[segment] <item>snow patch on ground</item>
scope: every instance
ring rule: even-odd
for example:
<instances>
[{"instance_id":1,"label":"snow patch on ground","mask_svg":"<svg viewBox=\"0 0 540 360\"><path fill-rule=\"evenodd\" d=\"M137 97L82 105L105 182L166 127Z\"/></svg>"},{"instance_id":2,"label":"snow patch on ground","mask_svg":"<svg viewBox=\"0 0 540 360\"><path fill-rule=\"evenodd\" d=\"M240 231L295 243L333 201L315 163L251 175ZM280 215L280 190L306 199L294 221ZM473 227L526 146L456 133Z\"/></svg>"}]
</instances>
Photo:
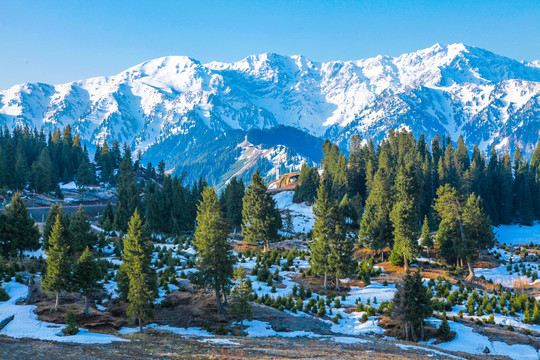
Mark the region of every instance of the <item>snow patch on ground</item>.
<instances>
[{"instance_id":1,"label":"snow patch on ground","mask_svg":"<svg viewBox=\"0 0 540 360\"><path fill-rule=\"evenodd\" d=\"M97 333L91 333L85 329L81 329L76 335L68 336L63 336L61 330L66 326L46 322L38 320L38 316L34 312L37 306L31 305L15 305L19 300L26 298L28 291L28 286L12 281L3 284L4 288L10 296L9 300L5 302L0 302L0 321L14 315L14 319L10 322L0 331L0 335L4 335L15 338L29 338L61 342L85 343L92 344L96 343L103 344L110 343L116 341L128 341L112 335Z\"/></svg>"},{"instance_id":2,"label":"snow patch on ground","mask_svg":"<svg viewBox=\"0 0 540 360\"><path fill-rule=\"evenodd\" d=\"M348 344L360 344L371 343L371 341L369 340L357 338L349 337L332 337L331 340L335 342L343 343Z\"/></svg>"},{"instance_id":3,"label":"snow patch on ground","mask_svg":"<svg viewBox=\"0 0 540 360\"><path fill-rule=\"evenodd\" d=\"M276 202L276 207L281 210L290 210L293 221L294 229L294 233L306 233L310 231L313 227L314 223L314 218L312 206L310 206L304 203L300 204L293 203L293 199L294 191L284 191L274 195L273 197Z\"/></svg>"},{"instance_id":4,"label":"snow patch on ground","mask_svg":"<svg viewBox=\"0 0 540 360\"><path fill-rule=\"evenodd\" d=\"M179 335L187 337L212 337L215 335L199 328L194 327L186 328L174 327L167 325L161 325L153 323L148 325L143 328L146 329L154 329L166 331ZM117 332L125 335L134 333L139 332L139 327L124 327Z\"/></svg>"},{"instance_id":5,"label":"snow patch on ground","mask_svg":"<svg viewBox=\"0 0 540 360\"><path fill-rule=\"evenodd\" d=\"M272 329L271 325L267 322L256 320L251 321L244 321L244 325L248 327L245 331L248 335L248 337L271 337L275 336L292 338L293 337L308 337L310 338L322 336L311 332L302 331L282 332L277 332Z\"/></svg>"},{"instance_id":6,"label":"snow patch on ground","mask_svg":"<svg viewBox=\"0 0 540 360\"><path fill-rule=\"evenodd\" d=\"M512 225L501 225L498 227L494 227L494 231L496 238L501 244L506 243L507 245L530 244L531 242L534 244L540 244L540 222L535 222L532 226Z\"/></svg>"},{"instance_id":7,"label":"snow patch on ground","mask_svg":"<svg viewBox=\"0 0 540 360\"><path fill-rule=\"evenodd\" d=\"M428 348L411 345L403 344L396 344L394 345L402 349L407 350L411 349L418 350L431 353L433 354L442 356L456 359L465 360L464 358L448 354L443 352ZM433 355L427 355L431 357Z\"/></svg>"},{"instance_id":8,"label":"snow patch on ground","mask_svg":"<svg viewBox=\"0 0 540 360\"><path fill-rule=\"evenodd\" d=\"M211 343L225 345L241 345L240 343L234 342L228 339L224 339L210 338L211 339L207 339L197 340L200 342L207 343Z\"/></svg>"},{"instance_id":9,"label":"snow patch on ground","mask_svg":"<svg viewBox=\"0 0 540 360\"><path fill-rule=\"evenodd\" d=\"M77 186L74 181L60 185L60 188L63 190L76 190L77 188Z\"/></svg>"},{"instance_id":10,"label":"snow patch on ground","mask_svg":"<svg viewBox=\"0 0 540 360\"><path fill-rule=\"evenodd\" d=\"M456 337L452 341L434 345L440 348L452 351L460 351L475 354L484 355L484 348L489 348L489 355L503 355L517 360L538 359L539 355L532 346L519 344L509 345L505 343L497 341L490 341L486 336L473 332L472 328L462 324L448 321L452 331L456 332ZM438 327L441 321L436 319L429 319L431 323Z\"/></svg>"}]
</instances>

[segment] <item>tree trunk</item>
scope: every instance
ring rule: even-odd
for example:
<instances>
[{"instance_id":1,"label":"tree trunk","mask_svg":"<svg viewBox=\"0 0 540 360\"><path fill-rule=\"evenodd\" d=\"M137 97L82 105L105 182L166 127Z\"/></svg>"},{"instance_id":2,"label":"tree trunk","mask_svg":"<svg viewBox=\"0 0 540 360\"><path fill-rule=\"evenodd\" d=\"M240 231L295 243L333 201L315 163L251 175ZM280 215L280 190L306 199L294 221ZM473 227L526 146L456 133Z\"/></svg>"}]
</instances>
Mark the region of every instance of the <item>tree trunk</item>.
<instances>
[{"instance_id":1,"label":"tree trunk","mask_svg":"<svg viewBox=\"0 0 540 360\"><path fill-rule=\"evenodd\" d=\"M428 257L429 259L429 247L426 247L427 258Z\"/></svg>"},{"instance_id":2,"label":"tree trunk","mask_svg":"<svg viewBox=\"0 0 540 360\"><path fill-rule=\"evenodd\" d=\"M23 262L23 258L24 256L23 251L21 248L19 253L20 261L21 265Z\"/></svg>"},{"instance_id":3,"label":"tree trunk","mask_svg":"<svg viewBox=\"0 0 540 360\"><path fill-rule=\"evenodd\" d=\"M384 249L381 249L381 256L380 254L381 258L381 262L384 262Z\"/></svg>"},{"instance_id":4,"label":"tree trunk","mask_svg":"<svg viewBox=\"0 0 540 360\"><path fill-rule=\"evenodd\" d=\"M404 324L405 331L405 335L406 341L409 341L409 333L408 324L406 321Z\"/></svg>"},{"instance_id":5,"label":"tree trunk","mask_svg":"<svg viewBox=\"0 0 540 360\"><path fill-rule=\"evenodd\" d=\"M140 333L143 333L142 318L140 317L138 318L139 324Z\"/></svg>"},{"instance_id":6,"label":"tree trunk","mask_svg":"<svg viewBox=\"0 0 540 360\"><path fill-rule=\"evenodd\" d=\"M423 323L423 319L420 324L421 329L421 333L420 337L421 335L420 341L423 341L425 336Z\"/></svg>"},{"instance_id":7,"label":"tree trunk","mask_svg":"<svg viewBox=\"0 0 540 360\"><path fill-rule=\"evenodd\" d=\"M336 274L336 290L339 291L340 291L340 285L339 278Z\"/></svg>"},{"instance_id":8,"label":"tree trunk","mask_svg":"<svg viewBox=\"0 0 540 360\"><path fill-rule=\"evenodd\" d=\"M410 324L411 330L411 335L414 342L416 342L417 341L414 329L413 323Z\"/></svg>"},{"instance_id":9,"label":"tree trunk","mask_svg":"<svg viewBox=\"0 0 540 360\"><path fill-rule=\"evenodd\" d=\"M85 306L84 317L87 318L88 318L88 306L89 304L88 297L89 296L85 295Z\"/></svg>"},{"instance_id":10,"label":"tree trunk","mask_svg":"<svg viewBox=\"0 0 540 360\"><path fill-rule=\"evenodd\" d=\"M218 311L221 315L223 312L223 307L221 301L221 296L220 292L216 289L215 291L217 304L218 308Z\"/></svg>"},{"instance_id":11,"label":"tree trunk","mask_svg":"<svg viewBox=\"0 0 540 360\"><path fill-rule=\"evenodd\" d=\"M327 273L325 270L324 275L324 283L323 287L326 291L327 289Z\"/></svg>"},{"instance_id":12,"label":"tree trunk","mask_svg":"<svg viewBox=\"0 0 540 360\"><path fill-rule=\"evenodd\" d=\"M226 307L228 305L228 301L226 292L224 290L223 293L223 305Z\"/></svg>"},{"instance_id":13,"label":"tree trunk","mask_svg":"<svg viewBox=\"0 0 540 360\"><path fill-rule=\"evenodd\" d=\"M466 279L467 281L471 281L474 277L475 276L473 267L472 266L471 260L470 256L467 256L466 258L469 274Z\"/></svg>"},{"instance_id":14,"label":"tree trunk","mask_svg":"<svg viewBox=\"0 0 540 360\"><path fill-rule=\"evenodd\" d=\"M404 254L404 270L406 274L409 270L409 265L407 257Z\"/></svg>"},{"instance_id":15,"label":"tree trunk","mask_svg":"<svg viewBox=\"0 0 540 360\"><path fill-rule=\"evenodd\" d=\"M55 295L56 297L55 301L55 305L53 309L55 312L58 308L59 304L59 291L56 291Z\"/></svg>"},{"instance_id":16,"label":"tree trunk","mask_svg":"<svg viewBox=\"0 0 540 360\"><path fill-rule=\"evenodd\" d=\"M243 319L242 317L240 321L241 323L241 336L244 336L244 328L243 323Z\"/></svg>"}]
</instances>

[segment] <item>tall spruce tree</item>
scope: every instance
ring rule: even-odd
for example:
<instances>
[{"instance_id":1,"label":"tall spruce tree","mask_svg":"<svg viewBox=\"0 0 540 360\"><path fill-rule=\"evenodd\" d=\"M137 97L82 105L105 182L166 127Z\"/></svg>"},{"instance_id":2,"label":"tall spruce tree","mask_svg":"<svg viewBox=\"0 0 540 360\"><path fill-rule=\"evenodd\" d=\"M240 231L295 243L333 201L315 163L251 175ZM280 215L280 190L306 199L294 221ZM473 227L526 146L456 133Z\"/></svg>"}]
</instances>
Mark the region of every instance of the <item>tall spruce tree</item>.
<instances>
[{"instance_id":1,"label":"tall spruce tree","mask_svg":"<svg viewBox=\"0 0 540 360\"><path fill-rule=\"evenodd\" d=\"M474 270L472 266L472 260L477 248L472 240L467 238L464 226L463 214L464 206L462 198L455 188L447 184L438 189L434 208L441 220L437 236L437 240L441 247L441 252L444 254L443 248L449 248L453 251L451 252L459 261L465 259L468 267L469 273L467 280L471 280L474 276Z\"/></svg>"},{"instance_id":2,"label":"tall spruce tree","mask_svg":"<svg viewBox=\"0 0 540 360\"><path fill-rule=\"evenodd\" d=\"M491 222L489 218L486 214L483 207L483 201L480 196L476 196L473 192L467 200L463 213L463 224L466 238L476 247L472 252L472 257L474 258L478 257L478 253L483 254L483 250L490 249L495 245L495 239L491 225Z\"/></svg>"},{"instance_id":3,"label":"tall spruce tree","mask_svg":"<svg viewBox=\"0 0 540 360\"><path fill-rule=\"evenodd\" d=\"M384 258L384 249L392 244L392 224L390 220L391 202L391 192L390 183L387 172L384 168L380 168L376 173L373 181L372 188L367 199L363 216L360 223L359 240L361 244L368 245L372 250L380 252L381 260Z\"/></svg>"},{"instance_id":4,"label":"tall spruce tree","mask_svg":"<svg viewBox=\"0 0 540 360\"><path fill-rule=\"evenodd\" d=\"M305 163L303 163L301 168L299 177L297 181L293 197L293 201L297 203L306 202L313 203L316 197L319 184L319 178L318 171L316 167L310 167Z\"/></svg>"},{"instance_id":5,"label":"tall spruce tree","mask_svg":"<svg viewBox=\"0 0 540 360\"><path fill-rule=\"evenodd\" d=\"M229 182L222 193L221 202L223 206L226 219L229 226L236 233L236 229L240 228L242 224L242 211L243 207L242 204L245 192L244 184L242 179L238 179L235 175Z\"/></svg>"},{"instance_id":6,"label":"tall spruce tree","mask_svg":"<svg viewBox=\"0 0 540 360\"><path fill-rule=\"evenodd\" d=\"M88 317L88 313L89 297L102 289L102 285L98 282L103 279L103 274L101 269L96 261L93 257L88 247L86 247L77 261L74 266L72 279L73 285L73 289L84 296L85 302L85 307L84 314L85 318Z\"/></svg>"},{"instance_id":7,"label":"tall spruce tree","mask_svg":"<svg viewBox=\"0 0 540 360\"><path fill-rule=\"evenodd\" d=\"M243 207L242 214L243 220L242 229L242 233L246 241L263 245L265 251L269 249L269 243L278 238L277 232L281 225L281 218L276 208L275 202L267 192L264 182L258 170L251 177L252 184L247 187L247 192L243 200Z\"/></svg>"},{"instance_id":8,"label":"tall spruce tree","mask_svg":"<svg viewBox=\"0 0 540 360\"><path fill-rule=\"evenodd\" d=\"M403 258L405 272L407 272L409 264L414 259L418 252L418 245L417 241L418 235L418 215L417 202L415 197L418 190L413 176L412 169L401 167L398 173L394 189L395 197L395 204L390 214L390 218L394 229L394 247L392 251L394 256L398 255Z\"/></svg>"},{"instance_id":9,"label":"tall spruce tree","mask_svg":"<svg viewBox=\"0 0 540 360\"><path fill-rule=\"evenodd\" d=\"M152 306L153 298L152 292L148 286L148 276L144 269L145 267L144 258L140 256L135 256L130 266L129 279L129 283L128 306L126 311L129 319L138 320L139 330L143 334L143 322L152 318L153 316Z\"/></svg>"},{"instance_id":10,"label":"tall spruce tree","mask_svg":"<svg viewBox=\"0 0 540 360\"><path fill-rule=\"evenodd\" d=\"M333 212L334 220L334 233L331 239L329 258L331 272L335 279L336 290L341 291L339 278L346 278L353 274L358 264L353 257L354 239L348 236L347 233L344 218L335 203Z\"/></svg>"},{"instance_id":11,"label":"tall spruce tree","mask_svg":"<svg viewBox=\"0 0 540 360\"><path fill-rule=\"evenodd\" d=\"M331 262L329 256L331 249L331 243L332 239L335 235L334 211L336 211L336 207L332 204L324 181L322 181L319 186L315 203L313 209L315 219L312 234L312 238L309 244L310 250L310 265L315 274L319 274L323 276L324 281L323 286L326 291L328 280L328 275L331 274Z\"/></svg>"},{"instance_id":12,"label":"tall spruce tree","mask_svg":"<svg viewBox=\"0 0 540 360\"><path fill-rule=\"evenodd\" d=\"M403 283L396 285L397 291L394 296L392 309L394 318L400 321L407 341L411 336L413 341L422 341L424 338L424 320L430 317L432 313L431 300L431 296L422 282L422 277L419 271L412 273L408 271L403 278ZM415 330L420 326L420 333L418 338Z\"/></svg>"},{"instance_id":13,"label":"tall spruce tree","mask_svg":"<svg viewBox=\"0 0 540 360\"><path fill-rule=\"evenodd\" d=\"M56 220L57 215L60 215L61 222L64 229L63 235L67 243L69 243L71 238L69 231L69 217L64 213L63 207L61 203L54 203L51 207L47 216L43 231L43 248L47 249L49 245L49 241L48 240L53 227Z\"/></svg>"},{"instance_id":14,"label":"tall spruce tree","mask_svg":"<svg viewBox=\"0 0 540 360\"><path fill-rule=\"evenodd\" d=\"M233 265L235 261L231 246L227 240L226 222L222 212L219 200L213 188L208 187L203 190L201 203L199 203L196 220L197 224L195 231L193 243L198 252L198 257L196 263L198 270L198 281L200 285L214 290L219 313L224 313L224 308L222 301L222 295L226 303L225 296L232 284L231 279L233 275Z\"/></svg>"},{"instance_id":15,"label":"tall spruce tree","mask_svg":"<svg viewBox=\"0 0 540 360\"><path fill-rule=\"evenodd\" d=\"M69 248L63 236L64 229L61 220L59 213L56 217L49 239L49 247L45 251L47 255L46 263L47 265L45 274L42 279L42 289L47 292L55 292L55 304L53 310L57 310L59 303L59 296L60 292L69 289L70 268L70 260L68 254Z\"/></svg>"},{"instance_id":16,"label":"tall spruce tree","mask_svg":"<svg viewBox=\"0 0 540 360\"><path fill-rule=\"evenodd\" d=\"M122 264L117 272L117 281L121 299L127 300L129 296L130 283L130 275L133 271L134 264L140 264L142 270L146 275L142 277L147 282L146 287L153 296L157 295L157 284L155 271L151 264L152 245L148 241L148 236L144 230L143 222L139 214L136 208L129 222L127 235L123 239Z\"/></svg>"},{"instance_id":17,"label":"tall spruce tree","mask_svg":"<svg viewBox=\"0 0 540 360\"><path fill-rule=\"evenodd\" d=\"M40 248L39 240L40 236L39 231L35 224L34 220L29 215L27 209L22 199L21 194L17 192L13 197L8 208L6 210L6 215L5 238L11 243L10 247L9 255L11 258L12 252L18 252L21 261L23 261L23 252L26 250L36 250Z\"/></svg>"},{"instance_id":18,"label":"tall spruce tree","mask_svg":"<svg viewBox=\"0 0 540 360\"><path fill-rule=\"evenodd\" d=\"M129 151L124 157L120 165L119 170L118 192L117 201L117 207L115 213L114 227L119 230L126 231L131 216L138 207L140 202L139 192L135 179L135 174L132 167L132 163Z\"/></svg>"},{"instance_id":19,"label":"tall spruce tree","mask_svg":"<svg viewBox=\"0 0 540 360\"><path fill-rule=\"evenodd\" d=\"M97 236L91 232L91 228L89 220L81 204L78 209L74 215L70 217L69 226L69 231L71 238L70 248L72 252L77 253L81 252L88 247L92 247L96 244L97 240Z\"/></svg>"}]
</instances>

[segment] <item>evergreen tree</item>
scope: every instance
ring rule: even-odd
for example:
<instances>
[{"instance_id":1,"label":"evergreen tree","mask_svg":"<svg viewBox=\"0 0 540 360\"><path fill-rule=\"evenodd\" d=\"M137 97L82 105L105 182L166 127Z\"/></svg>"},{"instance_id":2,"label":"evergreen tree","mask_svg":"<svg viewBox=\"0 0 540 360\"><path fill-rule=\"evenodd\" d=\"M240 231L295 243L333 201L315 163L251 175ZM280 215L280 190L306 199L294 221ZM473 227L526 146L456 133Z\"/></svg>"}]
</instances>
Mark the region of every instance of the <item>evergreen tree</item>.
<instances>
[{"instance_id":1,"label":"evergreen tree","mask_svg":"<svg viewBox=\"0 0 540 360\"><path fill-rule=\"evenodd\" d=\"M136 184L134 170L133 172L131 159L128 153L123 159L120 165L119 170L118 192L117 201L117 207L115 213L114 227L119 230L126 231L131 216L138 207L140 202L139 197L139 190Z\"/></svg>"},{"instance_id":2,"label":"evergreen tree","mask_svg":"<svg viewBox=\"0 0 540 360\"><path fill-rule=\"evenodd\" d=\"M71 238L71 243L70 248L74 253L82 252L85 248L94 246L97 241L97 237L91 231L91 227L88 218L81 204L76 213L70 218L69 225L69 231Z\"/></svg>"},{"instance_id":3,"label":"evergreen tree","mask_svg":"<svg viewBox=\"0 0 540 360\"><path fill-rule=\"evenodd\" d=\"M294 234L294 225L293 218L289 209L287 209L285 214L285 218L284 231L290 236Z\"/></svg>"},{"instance_id":4,"label":"evergreen tree","mask_svg":"<svg viewBox=\"0 0 540 360\"><path fill-rule=\"evenodd\" d=\"M495 245L495 239L489 218L485 213L483 207L483 202L481 198L473 193L469 197L465 205L463 213L463 225L466 238L473 243L476 248L473 252L473 258L476 257L478 252L482 253L483 250L490 249Z\"/></svg>"},{"instance_id":5,"label":"evergreen tree","mask_svg":"<svg viewBox=\"0 0 540 360\"><path fill-rule=\"evenodd\" d=\"M55 222L58 215L60 215L61 222L64 229L63 236L65 240L66 238L66 243L70 243L71 237L69 233L69 220L68 216L64 213L63 207L61 203L54 203L51 207L47 216L45 224L43 231L43 249L47 249L49 245L49 237Z\"/></svg>"},{"instance_id":6,"label":"evergreen tree","mask_svg":"<svg viewBox=\"0 0 540 360\"><path fill-rule=\"evenodd\" d=\"M158 168L157 174L158 182L163 182L165 174L165 163L162 159L158 164L157 168Z\"/></svg>"},{"instance_id":7,"label":"evergreen tree","mask_svg":"<svg viewBox=\"0 0 540 360\"><path fill-rule=\"evenodd\" d=\"M278 238L277 230L281 227L281 218L278 211L275 206L275 202L266 191L267 190L263 180L257 170L252 177L252 184L248 186L246 195L244 196L243 203L242 218L243 216L242 232L246 241L263 245L265 251L269 249L270 242Z\"/></svg>"},{"instance_id":8,"label":"evergreen tree","mask_svg":"<svg viewBox=\"0 0 540 360\"><path fill-rule=\"evenodd\" d=\"M34 221L29 215L26 207L21 197L21 193L16 192L13 197L8 208L6 210L5 239L10 242L8 254L10 257L15 252L19 253L20 260L23 261L23 252L26 250L37 250L40 246L39 241L40 235Z\"/></svg>"},{"instance_id":9,"label":"evergreen tree","mask_svg":"<svg viewBox=\"0 0 540 360\"><path fill-rule=\"evenodd\" d=\"M303 163L300 172L299 177L297 181L293 197L293 201L297 203L305 202L312 203L316 197L319 184L319 178L318 171L316 167L310 167L305 163Z\"/></svg>"},{"instance_id":10,"label":"evergreen tree","mask_svg":"<svg viewBox=\"0 0 540 360\"><path fill-rule=\"evenodd\" d=\"M198 252L198 258L196 264L199 271L198 276L199 283L203 286L213 289L215 293L219 313L224 313L221 297L225 295L231 285L231 279L233 275L233 265L235 261L230 244L227 241L226 222L222 213L218 198L213 188L205 188L202 194L202 199L199 205L197 213L197 225L195 231L193 243Z\"/></svg>"},{"instance_id":11,"label":"evergreen tree","mask_svg":"<svg viewBox=\"0 0 540 360\"><path fill-rule=\"evenodd\" d=\"M339 210L346 224L347 229L350 230L357 229L358 221L362 208L360 195L358 193L354 198L349 198L348 194L345 194L341 200L339 204Z\"/></svg>"},{"instance_id":12,"label":"evergreen tree","mask_svg":"<svg viewBox=\"0 0 540 360\"><path fill-rule=\"evenodd\" d=\"M101 217L99 220L99 223L104 230L108 231L112 230L112 229L114 222L114 211L110 203L107 203L107 204Z\"/></svg>"},{"instance_id":13,"label":"evergreen tree","mask_svg":"<svg viewBox=\"0 0 540 360\"><path fill-rule=\"evenodd\" d=\"M393 317L401 322L405 335L406 340L409 341L409 334L414 341L423 340L424 336L424 330L423 326L424 320L430 317L432 313L431 300L428 290L423 284L420 272L418 271L413 273L407 272L403 278L403 283L396 286L397 290L394 296L393 303ZM417 337L415 329L420 327L420 338Z\"/></svg>"},{"instance_id":14,"label":"evergreen tree","mask_svg":"<svg viewBox=\"0 0 540 360\"><path fill-rule=\"evenodd\" d=\"M54 189L56 184L53 173L53 168L50 157L48 148L44 148L41 152L38 161L33 164L32 169L32 186L36 191L41 192L50 191Z\"/></svg>"},{"instance_id":15,"label":"evergreen tree","mask_svg":"<svg viewBox=\"0 0 540 360\"><path fill-rule=\"evenodd\" d=\"M427 216L425 216L422 227L421 238L422 238L421 243L421 245L427 249L427 253L429 257L429 250L433 248L433 240L431 236L430 231L429 224Z\"/></svg>"},{"instance_id":16,"label":"evergreen tree","mask_svg":"<svg viewBox=\"0 0 540 360\"><path fill-rule=\"evenodd\" d=\"M167 226L163 224L169 220L168 212L170 209L167 205L171 199L163 198L155 182L149 181L145 189L144 199L145 217L145 225L152 231L162 231L169 230Z\"/></svg>"},{"instance_id":17,"label":"evergreen tree","mask_svg":"<svg viewBox=\"0 0 540 360\"><path fill-rule=\"evenodd\" d=\"M68 251L69 247L66 243L63 234L64 230L59 213L56 217L49 239L49 246L46 250L47 257L46 262L47 265L46 272L42 279L42 287L45 292L54 292L56 298L53 310L57 310L59 303L59 294L61 291L69 289L69 279L70 275Z\"/></svg>"},{"instance_id":18,"label":"evergreen tree","mask_svg":"<svg viewBox=\"0 0 540 360\"><path fill-rule=\"evenodd\" d=\"M342 153L338 146L329 142L328 140L325 140L323 147L323 159L322 161L324 178L327 183L328 191L332 199L339 200L345 195L348 185L348 170L347 172L348 165L347 158Z\"/></svg>"},{"instance_id":19,"label":"evergreen tree","mask_svg":"<svg viewBox=\"0 0 540 360\"><path fill-rule=\"evenodd\" d=\"M527 162L523 161L523 157L520 148L517 146L514 157L514 172L515 176L514 185L514 216L519 219L522 224L527 225L531 225L534 218L534 213L533 194L531 190L531 187L529 171L529 166Z\"/></svg>"},{"instance_id":20,"label":"evergreen tree","mask_svg":"<svg viewBox=\"0 0 540 360\"><path fill-rule=\"evenodd\" d=\"M312 270L317 274L321 274L324 278L324 282L323 286L325 290L327 289L328 275L331 271L331 266L329 257L331 240L335 233L335 225L333 222L334 216L333 212L335 208L330 200L325 181L320 183L317 193L317 198L313 208L313 211L315 219L312 238L309 244L311 253L309 259Z\"/></svg>"},{"instance_id":21,"label":"evergreen tree","mask_svg":"<svg viewBox=\"0 0 540 360\"><path fill-rule=\"evenodd\" d=\"M442 317L442 321L437 331L437 335L440 340L448 340L451 338L452 334L450 327L447 320L446 311L444 311Z\"/></svg>"},{"instance_id":22,"label":"evergreen tree","mask_svg":"<svg viewBox=\"0 0 540 360\"><path fill-rule=\"evenodd\" d=\"M532 191L533 203L535 210L535 215L536 219L540 219L540 140L536 145L535 149L531 157L530 164L530 177L532 185Z\"/></svg>"},{"instance_id":23,"label":"evergreen tree","mask_svg":"<svg viewBox=\"0 0 540 360\"><path fill-rule=\"evenodd\" d=\"M253 314L251 306L249 303L250 296L252 292L251 285L242 266L239 266L234 273L234 278L235 282L232 293L233 294L233 298L231 302L230 315L235 319L240 321L241 329L241 336L244 336L244 319L251 321L253 318Z\"/></svg>"},{"instance_id":24,"label":"evergreen tree","mask_svg":"<svg viewBox=\"0 0 540 360\"><path fill-rule=\"evenodd\" d=\"M144 276L140 276L138 279L144 278L147 283L145 287L154 297L157 293L157 284L155 271L151 265L152 245L148 243L147 235L144 231L143 222L139 214L137 208L132 216L128 225L128 230L127 234L123 239L122 264L117 273L117 281L121 299L129 299L129 290L131 285L130 274L134 272L133 268L137 263L141 266Z\"/></svg>"},{"instance_id":25,"label":"evergreen tree","mask_svg":"<svg viewBox=\"0 0 540 360\"><path fill-rule=\"evenodd\" d=\"M415 256L418 252L418 245L417 241L418 229L418 215L415 196L417 192L417 187L411 170L407 169L401 168L398 173L394 189L395 197L395 204L390 214L390 218L394 229L394 247L392 251L395 256L399 254L403 259L405 273L408 269L409 261L414 260Z\"/></svg>"},{"instance_id":26,"label":"evergreen tree","mask_svg":"<svg viewBox=\"0 0 540 360\"><path fill-rule=\"evenodd\" d=\"M67 326L66 328L62 329L63 334L67 336L69 336L76 335L79 331L78 325L77 324L75 315L72 308L70 307L64 318L64 320Z\"/></svg>"},{"instance_id":27,"label":"evergreen tree","mask_svg":"<svg viewBox=\"0 0 540 360\"><path fill-rule=\"evenodd\" d=\"M228 225L236 232L237 228L241 227L242 223L242 203L245 192L244 184L242 179L238 179L235 175L229 182L224 190L222 194L221 200Z\"/></svg>"},{"instance_id":28,"label":"evergreen tree","mask_svg":"<svg viewBox=\"0 0 540 360\"><path fill-rule=\"evenodd\" d=\"M336 285L336 290L340 291L340 285L339 278L346 278L353 274L358 264L353 257L354 239L348 236L345 230L345 223L343 218L334 204L334 233L331 239L330 246L329 260L331 272L334 276Z\"/></svg>"},{"instance_id":29,"label":"evergreen tree","mask_svg":"<svg viewBox=\"0 0 540 360\"><path fill-rule=\"evenodd\" d=\"M472 261L476 248L474 242L466 238L463 217L464 205L461 197L458 193L456 189L447 184L438 188L437 197L434 207L441 221L439 226L439 230L437 235L437 239L441 247L441 251L444 256L444 247L450 247L457 258L462 260L466 259L469 272L468 281L474 277L474 270L472 266Z\"/></svg>"},{"instance_id":30,"label":"evergreen tree","mask_svg":"<svg viewBox=\"0 0 540 360\"><path fill-rule=\"evenodd\" d=\"M380 251L382 261L384 254L384 248L391 244L393 228L390 220L391 202L391 195L390 184L387 171L381 167L376 173L365 207L364 213L361 220L359 235L360 243L368 245L373 251Z\"/></svg>"},{"instance_id":31,"label":"evergreen tree","mask_svg":"<svg viewBox=\"0 0 540 360\"><path fill-rule=\"evenodd\" d=\"M84 314L85 318L88 317L88 312L89 296L90 296L100 290L102 286L99 282L103 277L101 269L92 255L88 247L86 247L77 261L74 266L73 275L73 286L74 290L83 295L85 299L85 307Z\"/></svg>"},{"instance_id":32,"label":"evergreen tree","mask_svg":"<svg viewBox=\"0 0 540 360\"><path fill-rule=\"evenodd\" d=\"M152 308L153 296L151 291L148 286L148 276L144 270L145 264L144 258L140 256L135 256L130 266L130 272L128 273L129 281L129 286L127 314L129 319L138 320L139 328L140 332L143 333L143 322L152 318L153 314Z\"/></svg>"}]
</instances>

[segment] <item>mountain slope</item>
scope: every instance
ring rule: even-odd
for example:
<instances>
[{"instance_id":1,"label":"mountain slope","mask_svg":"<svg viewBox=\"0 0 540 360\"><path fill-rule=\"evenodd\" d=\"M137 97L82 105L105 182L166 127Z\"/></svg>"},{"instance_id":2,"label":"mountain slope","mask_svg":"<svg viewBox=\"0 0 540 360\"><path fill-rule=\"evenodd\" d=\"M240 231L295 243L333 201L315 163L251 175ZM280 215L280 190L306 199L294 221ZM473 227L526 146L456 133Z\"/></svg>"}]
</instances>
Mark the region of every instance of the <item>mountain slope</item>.
<instances>
[{"instance_id":1,"label":"mountain slope","mask_svg":"<svg viewBox=\"0 0 540 360\"><path fill-rule=\"evenodd\" d=\"M239 131L244 135L249 129L268 129L281 125L292 126L318 138L327 137L345 147L353 133L381 140L390 128L407 127L430 138L437 133L463 134L468 144L478 143L484 150L492 143L502 150L511 150L519 144L529 154L540 137L540 68L537 61L525 63L494 54L485 50L460 44L446 45L437 44L432 47L396 57L381 56L357 61L314 62L302 56L283 56L275 54L254 55L237 62L203 64L191 58L179 56L164 57L142 63L114 76L93 78L60 85L22 84L0 92L0 122L11 128L18 124L43 127L47 130L69 124L90 144L115 138L142 150L149 160L163 154L174 159L174 151L185 154L202 142ZM169 160L169 167L179 170L185 168L183 159ZM288 147L295 149L294 142L289 140Z\"/></svg>"}]
</instances>

